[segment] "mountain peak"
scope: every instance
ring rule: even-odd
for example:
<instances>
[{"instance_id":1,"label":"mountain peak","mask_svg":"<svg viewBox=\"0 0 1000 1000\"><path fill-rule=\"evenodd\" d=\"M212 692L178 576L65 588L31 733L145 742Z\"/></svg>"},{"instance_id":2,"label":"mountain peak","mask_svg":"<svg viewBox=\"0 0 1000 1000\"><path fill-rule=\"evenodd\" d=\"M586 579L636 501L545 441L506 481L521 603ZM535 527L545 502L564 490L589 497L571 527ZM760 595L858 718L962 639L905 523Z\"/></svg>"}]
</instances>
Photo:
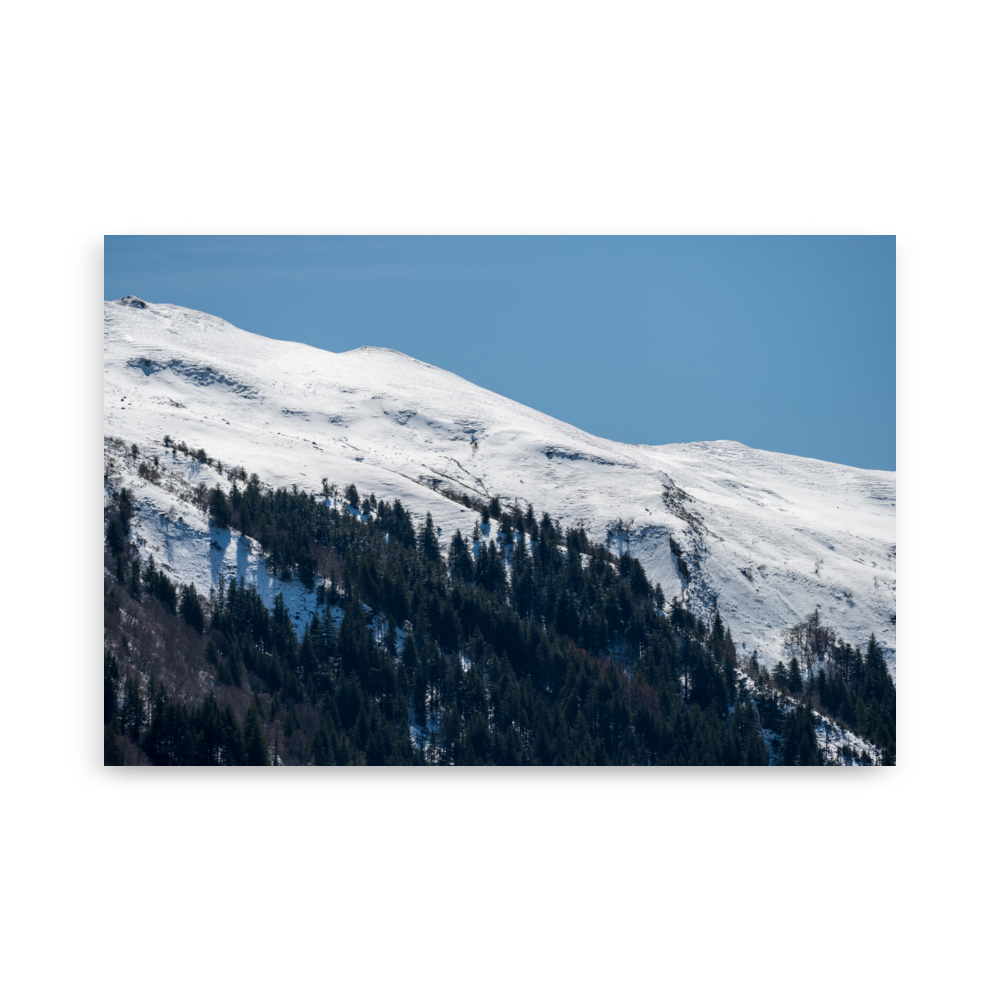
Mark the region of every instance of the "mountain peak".
<instances>
[{"instance_id":1,"label":"mountain peak","mask_svg":"<svg viewBox=\"0 0 1000 1000\"><path fill-rule=\"evenodd\" d=\"M343 486L353 482L362 494L397 500L416 513L430 512L447 537L470 530L471 509L453 497L498 497L505 505L544 511L599 538L619 522L629 526L620 544L641 560L651 580L703 618L720 609L739 644L771 664L787 657L784 631L821 607L823 621L851 643L865 642L873 630L895 663L895 475L762 451L732 440L651 446L622 444L594 436L395 349L367 344L335 355L303 344L260 337L199 311L127 297L108 304L105 364L105 431L166 460L165 435L206 452L226 465L256 471L271 485L318 490L323 478ZM205 591L216 576L205 569Z\"/></svg>"}]
</instances>

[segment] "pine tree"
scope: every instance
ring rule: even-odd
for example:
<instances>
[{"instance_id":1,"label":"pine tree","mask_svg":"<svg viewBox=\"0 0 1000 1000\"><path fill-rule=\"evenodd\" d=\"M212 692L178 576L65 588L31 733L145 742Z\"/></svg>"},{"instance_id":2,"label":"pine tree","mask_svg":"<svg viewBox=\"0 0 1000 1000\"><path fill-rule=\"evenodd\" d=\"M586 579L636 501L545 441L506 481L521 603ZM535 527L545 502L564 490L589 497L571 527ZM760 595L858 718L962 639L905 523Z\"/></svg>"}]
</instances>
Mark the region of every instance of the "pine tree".
<instances>
[{"instance_id":1,"label":"pine tree","mask_svg":"<svg viewBox=\"0 0 1000 1000\"><path fill-rule=\"evenodd\" d=\"M138 743L146 723L146 706L137 679L133 676L126 678L124 697L121 712L122 725L126 735L134 742Z\"/></svg>"},{"instance_id":2,"label":"pine tree","mask_svg":"<svg viewBox=\"0 0 1000 1000\"><path fill-rule=\"evenodd\" d=\"M431 514L427 511L425 522L420 535L420 549L423 556L430 561L436 563L440 560L440 550Z\"/></svg>"},{"instance_id":3,"label":"pine tree","mask_svg":"<svg viewBox=\"0 0 1000 1000\"><path fill-rule=\"evenodd\" d=\"M748 738L744 748L744 754L743 763L749 766L767 766L769 762L767 750L763 739L759 731L755 729Z\"/></svg>"},{"instance_id":4,"label":"pine tree","mask_svg":"<svg viewBox=\"0 0 1000 1000\"><path fill-rule=\"evenodd\" d=\"M216 671L217 675L222 662L220 656L218 648L213 639L210 639L206 645L205 650L205 657L210 666Z\"/></svg>"},{"instance_id":5,"label":"pine tree","mask_svg":"<svg viewBox=\"0 0 1000 1000\"><path fill-rule=\"evenodd\" d=\"M237 687L242 686L242 669L241 664L236 652L235 648L231 649L227 658L220 665L218 671L218 677L221 683Z\"/></svg>"},{"instance_id":6,"label":"pine tree","mask_svg":"<svg viewBox=\"0 0 1000 1000\"><path fill-rule=\"evenodd\" d=\"M209 515L215 525L221 529L227 529L230 525L230 508L226 495L218 485L213 490L210 496L209 505Z\"/></svg>"},{"instance_id":7,"label":"pine tree","mask_svg":"<svg viewBox=\"0 0 1000 1000\"><path fill-rule=\"evenodd\" d=\"M252 702L245 717L243 731L243 742L245 763L250 766L270 765L269 753L266 739L256 707Z\"/></svg>"},{"instance_id":8,"label":"pine tree","mask_svg":"<svg viewBox=\"0 0 1000 1000\"><path fill-rule=\"evenodd\" d=\"M460 531L456 530L450 545L448 559L448 564L452 579L471 583L475 574L475 567L467 545Z\"/></svg>"},{"instance_id":9,"label":"pine tree","mask_svg":"<svg viewBox=\"0 0 1000 1000\"><path fill-rule=\"evenodd\" d=\"M822 763L816 735L812 712L804 706L799 706L786 713L782 733L781 753L782 763L787 766L814 766Z\"/></svg>"},{"instance_id":10,"label":"pine tree","mask_svg":"<svg viewBox=\"0 0 1000 1000\"><path fill-rule=\"evenodd\" d=\"M525 524L528 531L533 537L537 530L537 523L533 509L533 505L529 503L525 517Z\"/></svg>"},{"instance_id":11,"label":"pine tree","mask_svg":"<svg viewBox=\"0 0 1000 1000\"><path fill-rule=\"evenodd\" d=\"M123 551L125 543L125 538L123 529L119 518L112 518L108 520L106 530L106 546L113 556L119 556Z\"/></svg>"},{"instance_id":12,"label":"pine tree","mask_svg":"<svg viewBox=\"0 0 1000 1000\"><path fill-rule=\"evenodd\" d=\"M418 664L418 660L416 646L412 634L408 632L404 640L401 660L404 676L407 683L411 683L416 675Z\"/></svg>"},{"instance_id":13,"label":"pine tree","mask_svg":"<svg viewBox=\"0 0 1000 1000\"><path fill-rule=\"evenodd\" d=\"M803 689L803 679L797 659L793 657L790 662L788 670L788 688L791 693L800 693Z\"/></svg>"},{"instance_id":14,"label":"pine tree","mask_svg":"<svg viewBox=\"0 0 1000 1000\"><path fill-rule=\"evenodd\" d=\"M104 654L104 722L105 726L117 720L118 714L118 688L120 680L120 672L115 654L106 650Z\"/></svg>"},{"instance_id":15,"label":"pine tree","mask_svg":"<svg viewBox=\"0 0 1000 1000\"><path fill-rule=\"evenodd\" d=\"M183 587L180 608L181 617L201 634L204 630L205 623L203 610L193 583Z\"/></svg>"}]
</instances>

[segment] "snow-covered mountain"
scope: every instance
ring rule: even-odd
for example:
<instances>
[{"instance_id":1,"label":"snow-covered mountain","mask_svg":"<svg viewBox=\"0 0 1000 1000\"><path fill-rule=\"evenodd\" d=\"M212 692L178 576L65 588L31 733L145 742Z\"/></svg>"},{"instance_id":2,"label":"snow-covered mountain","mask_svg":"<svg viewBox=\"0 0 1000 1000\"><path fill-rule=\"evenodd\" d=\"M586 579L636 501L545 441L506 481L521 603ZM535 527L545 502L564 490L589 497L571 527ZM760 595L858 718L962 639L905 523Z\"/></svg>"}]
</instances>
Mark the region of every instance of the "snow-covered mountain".
<instances>
[{"instance_id":1,"label":"snow-covered mountain","mask_svg":"<svg viewBox=\"0 0 1000 1000\"><path fill-rule=\"evenodd\" d=\"M318 492L323 478L342 487L353 481L363 495L400 499L416 516L429 509L445 540L457 527L470 534L475 514L443 494L446 489L528 505L603 540L612 529L612 545L627 545L669 597L684 594L694 612L708 616L716 602L740 650L756 649L764 665L788 657L783 630L815 611L837 634L857 645L873 631L895 673L895 475L751 449L733 441L639 446L604 440L396 351L367 346L339 354L250 334L206 313L128 298L105 303L105 436L137 444L143 457L161 462L162 478L158 485L137 477L124 463L118 470L135 487L140 538L179 580L206 592L220 572L243 574L267 595L283 587L293 608L308 612L310 595L270 577L252 544L244 539L212 536L206 517L170 484L219 482L219 473L163 446L165 435L260 476L265 482Z\"/></svg>"}]
</instances>

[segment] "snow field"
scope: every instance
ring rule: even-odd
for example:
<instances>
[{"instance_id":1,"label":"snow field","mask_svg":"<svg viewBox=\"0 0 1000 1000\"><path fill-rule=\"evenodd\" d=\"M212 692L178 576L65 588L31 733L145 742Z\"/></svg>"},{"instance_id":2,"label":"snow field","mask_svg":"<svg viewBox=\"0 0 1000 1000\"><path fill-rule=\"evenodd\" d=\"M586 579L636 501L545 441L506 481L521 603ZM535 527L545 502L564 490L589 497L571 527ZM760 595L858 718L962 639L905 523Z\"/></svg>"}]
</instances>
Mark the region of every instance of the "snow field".
<instances>
[{"instance_id":1,"label":"snow field","mask_svg":"<svg viewBox=\"0 0 1000 1000\"><path fill-rule=\"evenodd\" d=\"M855 645L874 633L895 672L895 475L755 450L730 441L652 446L623 444L601 439L396 351L366 347L338 354L246 333L215 317L171 305L134 306L110 301L105 304L105 432L151 453L167 434L230 465L241 465L269 484L318 491L324 476L341 488L353 481L362 494L400 500L418 520L429 509L445 544L457 527L468 537L478 515L434 490L435 485L547 511L565 527L579 525L599 541L619 518L630 526L625 543L669 598L682 594L694 612L708 618L717 603L739 649L756 650L764 667L790 655L782 640L784 630L818 609L824 624ZM142 533L201 590L217 566L259 582L263 596L287 586L286 601L302 616L310 599L290 592L299 585L273 581L247 542L221 536L212 550L207 521L196 509L171 511L149 491Z\"/></svg>"}]
</instances>

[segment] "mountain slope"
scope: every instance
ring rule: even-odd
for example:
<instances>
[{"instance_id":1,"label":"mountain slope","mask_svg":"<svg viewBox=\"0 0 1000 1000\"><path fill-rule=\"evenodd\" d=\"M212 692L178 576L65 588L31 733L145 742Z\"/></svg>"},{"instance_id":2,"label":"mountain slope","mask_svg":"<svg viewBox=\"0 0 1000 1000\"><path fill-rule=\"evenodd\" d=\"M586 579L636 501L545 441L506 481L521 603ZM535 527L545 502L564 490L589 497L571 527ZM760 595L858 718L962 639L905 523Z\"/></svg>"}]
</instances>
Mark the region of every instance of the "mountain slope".
<instances>
[{"instance_id":1,"label":"mountain slope","mask_svg":"<svg viewBox=\"0 0 1000 1000\"><path fill-rule=\"evenodd\" d=\"M324 477L342 486L353 481L362 493L399 499L414 512L429 510L445 534L472 528L473 512L438 492L442 487L533 506L601 538L619 520L629 530L613 533L612 544L628 545L669 597L685 594L693 611L706 617L716 600L739 648L756 649L765 664L789 655L781 642L784 629L815 611L839 635L857 645L873 631L895 671L895 475L750 449L733 441L651 446L626 445L599 438L396 351L367 347L339 354L246 333L215 317L170 305L152 305L128 298L105 304L105 432L160 457L180 474L208 482L212 471L175 461L162 443L165 434L260 475L266 482L317 491ZM212 548L207 522L182 506L190 532L170 551L177 578L205 589L219 570L240 566L239 552ZM149 505L142 532L160 544L172 497L145 483L138 501ZM277 584L261 573L264 590ZM251 550L241 565L254 566Z\"/></svg>"}]
</instances>

